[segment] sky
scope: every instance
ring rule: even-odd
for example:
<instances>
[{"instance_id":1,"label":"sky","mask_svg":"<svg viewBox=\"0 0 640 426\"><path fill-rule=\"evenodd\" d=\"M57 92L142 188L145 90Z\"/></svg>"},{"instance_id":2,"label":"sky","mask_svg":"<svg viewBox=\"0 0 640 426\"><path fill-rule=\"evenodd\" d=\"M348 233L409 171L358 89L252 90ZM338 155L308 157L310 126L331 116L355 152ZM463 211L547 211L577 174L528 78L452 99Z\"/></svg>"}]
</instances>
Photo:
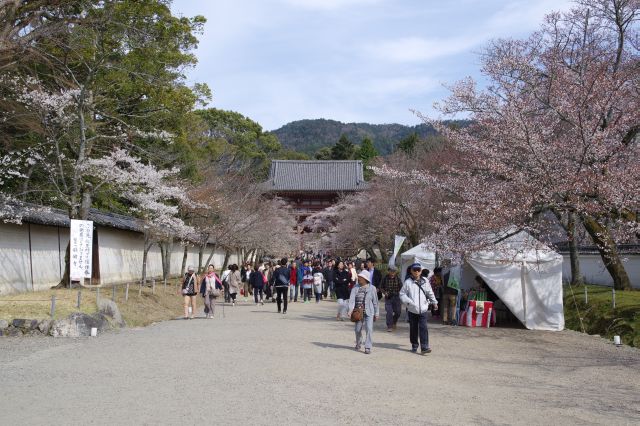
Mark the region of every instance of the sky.
<instances>
[{"instance_id":1,"label":"sky","mask_svg":"<svg viewBox=\"0 0 640 426\"><path fill-rule=\"evenodd\" d=\"M445 86L468 76L482 82L479 54L490 40L503 37L523 38L538 28L547 12L570 9L571 0L209 0L173 0L172 9L174 14L186 16L203 15L208 19L197 50L198 65L187 72L188 83L207 83L214 95L210 107L236 111L258 122L269 131L295 120L323 118L349 122L419 124L420 120L411 110L438 118L432 103L446 98L448 92Z\"/></svg>"}]
</instances>

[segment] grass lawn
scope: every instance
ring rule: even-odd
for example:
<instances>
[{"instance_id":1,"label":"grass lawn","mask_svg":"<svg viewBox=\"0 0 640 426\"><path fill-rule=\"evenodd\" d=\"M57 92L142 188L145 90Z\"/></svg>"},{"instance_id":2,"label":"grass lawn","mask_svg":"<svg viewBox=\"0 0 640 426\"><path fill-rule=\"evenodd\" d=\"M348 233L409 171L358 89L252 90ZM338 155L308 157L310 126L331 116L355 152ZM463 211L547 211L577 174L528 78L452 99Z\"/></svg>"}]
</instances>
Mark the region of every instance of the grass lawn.
<instances>
[{"instance_id":1,"label":"grass lawn","mask_svg":"<svg viewBox=\"0 0 640 426\"><path fill-rule=\"evenodd\" d=\"M97 308L96 302L97 290L84 288L82 289L70 289L50 290L9 295L0 297L0 319L10 320L18 318L31 319L42 319L49 318L52 296L55 295L56 299L55 319L60 319L66 317L73 312L79 311L90 314L96 312ZM141 295L138 294L138 285L130 285L128 301L125 302L125 286L116 287L115 300L128 327L146 326L152 323L179 317L182 313L182 301L174 285L168 285L166 291L161 284L156 287L155 294L152 294L152 288L144 287ZM100 297L111 299L113 295L113 288L100 288ZM77 308L78 291L81 291L81 300L80 309Z\"/></svg>"},{"instance_id":2,"label":"grass lawn","mask_svg":"<svg viewBox=\"0 0 640 426\"><path fill-rule=\"evenodd\" d=\"M580 323L580 316L585 330L588 334L598 334L611 340L614 335L620 335L624 343L636 347L640 347L640 291L616 291L616 308L612 309L612 289L608 287L586 285L588 300L585 304L585 286L572 287L564 286L564 306L566 327L573 330L582 331L582 327Z\"/></svg>"}]
</instances>

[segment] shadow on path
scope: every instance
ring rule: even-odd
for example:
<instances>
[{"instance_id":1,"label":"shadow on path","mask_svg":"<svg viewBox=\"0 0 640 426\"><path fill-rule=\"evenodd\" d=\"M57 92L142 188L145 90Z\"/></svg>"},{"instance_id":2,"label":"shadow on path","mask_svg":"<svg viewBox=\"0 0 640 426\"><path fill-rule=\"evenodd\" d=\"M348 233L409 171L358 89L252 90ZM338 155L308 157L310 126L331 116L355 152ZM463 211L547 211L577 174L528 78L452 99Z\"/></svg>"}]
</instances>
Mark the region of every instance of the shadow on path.
<instances>
[{"instance_id":1,"label":"shadow on path","mask_svg":"<svg viewBox=\"0 0 640 426\"><path fill-rule=\"evenodd\" d=\"M410 348L406 345L402 345L387 343L376 343L374 340L373 345L373 349L380 348L402 351L403 352L410 352ZM311 342L313 345L324 348L336 349L340 349L354 351L354 346L349 346L329 343L323 342Z\"/></svg>"}]
</instances>

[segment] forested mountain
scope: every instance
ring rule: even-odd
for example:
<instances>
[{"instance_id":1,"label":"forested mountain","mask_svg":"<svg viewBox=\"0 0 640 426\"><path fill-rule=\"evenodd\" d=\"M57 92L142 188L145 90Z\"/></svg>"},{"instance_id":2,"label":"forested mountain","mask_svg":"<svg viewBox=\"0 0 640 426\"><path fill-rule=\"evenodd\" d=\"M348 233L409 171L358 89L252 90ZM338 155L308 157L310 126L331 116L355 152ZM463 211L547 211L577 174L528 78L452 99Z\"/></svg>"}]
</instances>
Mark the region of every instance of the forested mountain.
<instances>
[{"instance_id":1,"label":"forested mountain","mask_svg":"<svg viewBox=\"0 0 640 426\"><path fill-rule=\"evenodd\" d=\"M417 134L420 139L436 134L435 130L430 126L423 124L415 126L408 126L397 124L384 124L380 125L364 123L343 123L335 120L319 119L308 119L291 122L272 132L277 136L282 145L286 148L307 154L312 157L320 148L333 146L343 134L355 144L360 144L365 137L371 138L377 151L382 155L386 155L392 152L399 141L413 133Z\"/></svg>"}]
</instances>

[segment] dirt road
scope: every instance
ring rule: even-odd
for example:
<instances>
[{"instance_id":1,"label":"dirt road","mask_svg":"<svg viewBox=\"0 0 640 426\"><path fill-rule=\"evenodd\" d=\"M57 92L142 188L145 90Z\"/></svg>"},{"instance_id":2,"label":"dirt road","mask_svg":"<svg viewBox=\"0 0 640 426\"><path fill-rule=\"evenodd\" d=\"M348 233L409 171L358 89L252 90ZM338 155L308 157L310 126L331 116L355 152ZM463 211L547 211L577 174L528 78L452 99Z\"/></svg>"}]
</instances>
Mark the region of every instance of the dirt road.
<instances>
[{"instance_id":1,"label":"dirt road","mask_svg":"<svg viewBox=\"0 0 640 426\"><path fill-rule=\"evenodd\" d=\"M227 424L266 425L299 424L632 424L640 424L640 351L628 347L618 348L601 339L572 332L535 332L518 329L474 329L430 325L431 354L425 356L409 353L408 324L402 322L395 333L387 333L382 320L375 325L373 354L355 353L352 324L335 320L335 303L325 302L318 304L292 304L287 315L278 315L274 304L227 306L224 319L219 305L214 319L173 320L148 327L105 334L96 338L71 340L44 338L0 338L0 424Z\"/></svg>"}]
</instances>

